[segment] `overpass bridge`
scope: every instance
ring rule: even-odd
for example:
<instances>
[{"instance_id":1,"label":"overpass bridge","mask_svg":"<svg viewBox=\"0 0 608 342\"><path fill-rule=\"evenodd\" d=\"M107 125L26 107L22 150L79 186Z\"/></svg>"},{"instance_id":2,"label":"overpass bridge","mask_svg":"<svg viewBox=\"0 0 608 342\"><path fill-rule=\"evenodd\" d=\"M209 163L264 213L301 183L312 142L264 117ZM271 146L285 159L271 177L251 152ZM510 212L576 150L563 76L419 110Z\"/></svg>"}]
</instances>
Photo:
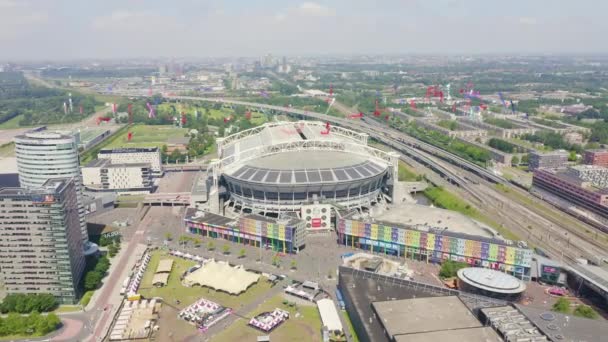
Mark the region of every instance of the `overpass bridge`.
<instances>
[{"instance_id":1,"label":"overpass bridge","mask_svg":"<svg viewBox=\"0 0 608 342\"><path fill-rule=\"evenodd\" d=\"M203 164L180 164L166 165L167 164L163 165L163 171L168 172L187 172L206 171L208 166L209 165Z\"/></svg>"},{"instance_id":2,"label":"overpass bridge","mask_svg":"<svg viewBox=\"0 0 608 342\"><path fill-rule=\"evenodd\" d=\"M181 192L179 193L155 193L149 194L144 197L143 204L151 206L189 206L191 202L191 192Z\"/></svg>"}]
</instances>

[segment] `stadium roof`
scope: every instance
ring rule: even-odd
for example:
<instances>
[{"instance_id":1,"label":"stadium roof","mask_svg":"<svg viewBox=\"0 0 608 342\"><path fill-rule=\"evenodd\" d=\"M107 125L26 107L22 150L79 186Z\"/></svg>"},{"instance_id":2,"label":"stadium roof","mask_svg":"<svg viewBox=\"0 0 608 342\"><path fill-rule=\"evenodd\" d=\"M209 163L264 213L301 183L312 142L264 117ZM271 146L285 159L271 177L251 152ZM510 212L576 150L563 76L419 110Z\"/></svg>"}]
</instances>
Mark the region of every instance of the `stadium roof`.
<instances>
[{"instance_id":1,"label":"stadium roof","mask_svg":"<svg viewBox=\"0 0 608 342\"><path fill-rule=\"evenodd\" d=\"M337 311L336 307L334 303L331 299L321 299L317 301L318 310L320 314L323 326L327 327L329 331L343 331L343 329L340 318Z\"/></svg>"},{"instance_id":2,"label":"stadium roof","mask_svg":"<svg viewBox=\"0 0 608 342\"><path fill-rule=\"evenodd\" d=\"M303 151L299 152L288 152L260 158L252 164L261 166L254 166L250 164L242 166L228 175L241 181L270 183L277 184L320 183L345 182L365 179L379 175L387 170L387 165L382 166L370 160L366 160L362 157L341 152L319 151ZM350 164L344 166L326 167L333 165L338 165L341 160L349 160ZM269 165L261 167L270 158Z\"/></svg>"},{"instance_id":3,"label":"stadium roof","mask_svg":"<svg viewBox=\"0 0 608 342\"><path fill-rule=\"evenodd\" d=\"M477 319L465 305L457 296L448 296L444 297L432 297L385 301L371 303L378 316L378 319L384 327L388 335L392 337L400 335L446 330L469 328L482 327L481 323Z\"/></svg>"}]
</instances>

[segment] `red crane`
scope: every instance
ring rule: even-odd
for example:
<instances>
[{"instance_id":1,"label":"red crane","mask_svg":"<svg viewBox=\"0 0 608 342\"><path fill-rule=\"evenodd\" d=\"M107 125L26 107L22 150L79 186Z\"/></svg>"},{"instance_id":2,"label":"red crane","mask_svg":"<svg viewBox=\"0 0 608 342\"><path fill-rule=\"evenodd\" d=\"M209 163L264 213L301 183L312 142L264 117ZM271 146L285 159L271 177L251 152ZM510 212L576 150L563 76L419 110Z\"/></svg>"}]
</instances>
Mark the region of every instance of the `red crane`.
<instances>
[{"instance_id":1,"label":"red crane","mask_svg":"<svg viewBox=\"0 0 608 342\"><path fill-rule=\"evenodd\" d=\"M375 101L375 108L374 113L373 111L374 116L378 117L381 116L383 109L382 111L379 107L379 102L377 98Z\"/></svg>"},{"instance_id":2,"label":"red crane","mask_svg":"<svg viewBox=\"0 0 608 342\"><path fill-rule=\"evenodd\" d=\"M181 115L181 122L182 126L186 125L187 121L187 118L184 112L182 112Z\"/></svg>"},{"instance_id":3,"label":"red crane","mask_svg":"<svg viewBox=\"0 0 608 342\"><path fill-rule=\"evenodd\" d=\"M232 115L223 119L224 123L227 123L233 119Z\"/></svg>"},{"instance_id":4,"label":"red crane","mask_svg":"<svg viewBox=\"0 0 608 342\"><path fill-rule=\"evenodd\" d=\"M245 114L245 118L248 120L250 120L252 116L252 115L251 111L248 110Z\"/></svg>"},{"instance_id":5,"label":"red crane","mask_svg":"<svg viewBox=\"0 0 608 342\"><path fill-rule=\"evenodd\" d=\"M130 141L131 141L133 134L134 133L129 131L128 134L127 138L129 142Z\"/></svg>"},{"instance_id":6,"label":"red crane","mask_svg":"<svg viewBox=\"0 0 608 342\"><path fill-rule=\"evenodd\" d=\"M416 108L417 110L417 107L415 102L412 98L412 100L410 100L410 108L415 110Z\"/></svg>"}]
</instances>

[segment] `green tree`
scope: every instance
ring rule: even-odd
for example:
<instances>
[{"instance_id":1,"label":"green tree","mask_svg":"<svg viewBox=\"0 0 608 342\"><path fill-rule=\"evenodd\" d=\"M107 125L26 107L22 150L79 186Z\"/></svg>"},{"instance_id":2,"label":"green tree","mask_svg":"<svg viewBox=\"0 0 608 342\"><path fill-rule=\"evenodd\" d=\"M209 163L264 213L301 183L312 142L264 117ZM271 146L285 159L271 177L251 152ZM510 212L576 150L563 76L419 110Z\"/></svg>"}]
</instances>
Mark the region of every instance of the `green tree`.
<instances>
[{"instance_id":1,"label":"green tree","mask_svg":"<svg viewBox=\"0 0 608 342\"><path fill-rule=\"evenodd\" d=\"M203 241L199 238L197 237L193 239L194 246L198 248L199 247L201 246L202 242Z\"/></svg>"},{"instance_id":2,"label":"green tree","mask_svg":"<svg viewBox=\"0 0 608 342\"><path fill-rule=\"evenodd\" d=\"M594 309L589 306L585 305L580 305L575 308L575 309L573 313L575 316L587 318L592 319L596 319L600 316L599 315Z\"/></svg>"},{"instance_id":3,"label":"green tree","mask_svg":"<svg viewBox=\"0 0 608 342\"><path fill-rule=\"evenodd\" d=\"M570 151L568 157L568 161L576 161L577 159L577 155L576 151Z\"/></svg>"},{"instance_id":4,"label":"green tree","mask_svg":"<svg viewBox=\"0 0 608 342\"><path fill-rule=\"evenodd\" d=\"M442 278L450 278L455 277L457 273L460 269L468 267L468 264L467 264L463 262L458 262L450 260L447 260L442 264L440 269L439 276Z\"/></svg>"},{"instance_id":5,"label":"green tree","mask_svg":"<svg viewBox=\"0 0 608 342\"><path fill-rule=\"evenodd\" d=\"M102 277L98 272L92 271L86 274L84 282L84 286L85 290L95 290L101 281Z\"/></svg>"},{"instance_id":6,"label":"green tree","mask_svg":"<svg viewBox=\"0 0 608 342\"><path fill-rule=\"evenodd\" d=\"M230 246L226 244L222 247L223 254L229 254L230 252Z\"/></svg>"},{"instance_id":7,"label":"green tree","mask_svg":"<svg viewBox=\"0 0 608 342\"><path fill-rule=\"evenodd\" d=\"M272 258L272 265L276 266L277 267L281 266L280 265L280 258L276 255L275 254Z\"/></svg>"},{"instance_id":8,"label":"green tree","mask_svg":"<svg viewBox=\"0 0 608 342\"><path fill-rule=\"evenodd\" d=\"M99 244L102 248L103 247L107 246L110 242L110 241L107 237L103 236L101 236L99 240Z\"/></svg>"},{"instance_id":9,"label":"green tree","mask_svg":"<svg viewBox=\"0 0 608 342\"><path fill-rule=\"evenodd\" d=\"M110 257L114 257L118 252L118 247L114 244L112 244L108 246L108 254Z\"/></svg>"},{"instance_id":10,"label":"green tree","mask_svg":"<svg viewBox=\"0 0 608 342\"><path fill-rule=\"evenodd\" d=\"M167 232L164 234L165 240L171 241L173 237L171 233L169 232Z\"/></svg>"},{"instance_id":11,"label":"green tree","mask_svg":"<svg viewBox=\"0 0 608 342\"><path fill-rule=\"evenodd\" d=\"M553 304L552 308L552 312L553 311L566 314L570 312L570 301L565 298L561 297Z\"/></svg>"},{"instance_id":12,"label":"green tree","mask_svg":"<svg viewBox=\"0 0 608 342\"><path fill-rule=\"evenodd\" d=\"M296 260L293 260L292 258L290 265L291 269L295 269L297 268L297 264Z\"/></svg>"},{"instance_id":13,"label":"green tree","mask_svg":"<svg viewBox=\"0 0 608 342\"><path fill-rule=\"evenodd\" d=\"M209 241L207 245L208 250L211 251L215 250L215 243L213 241Z\"/></svg>"},{"instance_id":14,"label":"green tree","mask_svg":"<svg viewBox=\"0 0 608 342\"><path fill-rule=\"evenodd\" d=\"M246 256L246 252L245 248L241 248L239 251L239 258L244 258Z\"/></svg>"},{"instance_id":15,"label":"green tree","mask_svg":"<svg viewBox=\"0 0 608 342\"><path fill-rule=\"evenodd\" d=\"M512 166L516 166L519 165L519 158L517 156L513 156L511 160L511 162Z\"/></svg>"}]
</instances>

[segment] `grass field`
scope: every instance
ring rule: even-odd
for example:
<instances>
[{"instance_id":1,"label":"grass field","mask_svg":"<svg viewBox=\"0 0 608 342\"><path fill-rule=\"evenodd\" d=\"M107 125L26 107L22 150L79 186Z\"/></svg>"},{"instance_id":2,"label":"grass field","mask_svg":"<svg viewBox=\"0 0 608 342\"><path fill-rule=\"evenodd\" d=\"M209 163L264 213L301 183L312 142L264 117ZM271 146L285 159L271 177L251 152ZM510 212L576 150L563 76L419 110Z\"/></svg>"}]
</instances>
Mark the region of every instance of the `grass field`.
<instances>
[{"instance_id":1,"label":"grass field","mask_svg":"<svg viewBox=\"0 0 608 342\"><path fill-rule=\"evenodd\" d=\"M108 129L98 128L87 128L80 131L80 137L81 141L85 142L91 140L103 132L107 130Z\"/></svg>"},{"instance_id":2,"label":"grass field","mask_svg":"<svg viewBox=\"0 0 608 342\"><path fill-rule=\"evenodd\" d=\"M425 196L431 200L436 206L446 209L456 211L469 217L485 224L497 230L504 238L512 240L520 240L520 238L509 230L504 228L493 219L481 213L467 202L441 187L429 187L424 192Z\"/></svg>"},{"instance_id":3,"label":"grass field","mask_svg":"<svg viewBox=\"0 0 608 342\"><path fill-rule=\"evenodd\" d=\"M348 327L348 331L349 331L352 337L352 341L355 342L359 342L358 336L357 335L355 331L349 316L347 312L345 311L341 311L341 313Z\"/></svg>"},{"instance_id":4,"label":"grass field","mask_svg":"<svg viewBox=\"0 0 608 342\"><path fill-rule=\"evenodd\" d=\"M195 262L179 258L175 258L169 255L164 251L156 251L152 253L150 262L142 279L139 293L147 298L154 297L161 297L173 305L181 309L186 307L202 297L220 304L226 307L237 308L240 304L245 305L264 293L270 289L270 284L262 278L245 292L236 296L206 288L196 287L186 287L181 284L180 279L180 275L192 266L196 264ZM167 286L159 288L152 286L152 280L157 266L161 258L166 258L174 260L173 269L170 274ZM180 300L181 304L175 304L176 300Z\"/></svg>"},{"instance_id":5,"label":"grass field","mask_svg":"<svg viewBox=\"0 0 608 342\"><path fill-rule=\"evenodd\" d=\"M284 298L282 295L277 295L259 306L253 311L245 316L252 317L258 314L271 311L277 308L289 311L290 318L270 333L271 341L321 341L321 336L320 332L321 326L321 320L316 306L299 306L295 308L287 306L282 303ZM255 341L257 336L266 335L260 331L249 326L244 319L239 319L226 329L211 339L212 342L235 341ZM300 313L300 317L296 317L296 312Z\"/></svg>"},{"instance_id":6,"label":"grass field","mask_svg":"<svg viewBox=\"0 0 608 342\"><path fill-rule=\"evenodd\" d=\"M135 125L130 129L133 133L131 141L128 141L128 132L125 131L118 136L112 139L108 139L105 143L102 143L104 148L135 147L160 147L165 144L166 144L168 139L174 137L182 137L187 133L188 129L165 125L162 126L158 125Z\"/></svg>"},{"instance_id":7,"label":"grass field","mask_svg":"<svg viewBox=\"0 0 608 342\"><path fill-rule=\"evenodd\" d=\"M21 127L18 122L22 119L22 115L17 115L17 116L7 121L0 124L0 129L13 129Z\"/></svg>"},{"instance_id":8,"label":"grass field","mask_svg":"<svg viewBox=\"0 0 608 342\"><path fill-rule=\"evenodd\" d=\"M401 181L414 181L418 180L419 175L408 165L405 163L401 161L399 161L398 174L398 180Z\"/></svg>"}]
</instances>

